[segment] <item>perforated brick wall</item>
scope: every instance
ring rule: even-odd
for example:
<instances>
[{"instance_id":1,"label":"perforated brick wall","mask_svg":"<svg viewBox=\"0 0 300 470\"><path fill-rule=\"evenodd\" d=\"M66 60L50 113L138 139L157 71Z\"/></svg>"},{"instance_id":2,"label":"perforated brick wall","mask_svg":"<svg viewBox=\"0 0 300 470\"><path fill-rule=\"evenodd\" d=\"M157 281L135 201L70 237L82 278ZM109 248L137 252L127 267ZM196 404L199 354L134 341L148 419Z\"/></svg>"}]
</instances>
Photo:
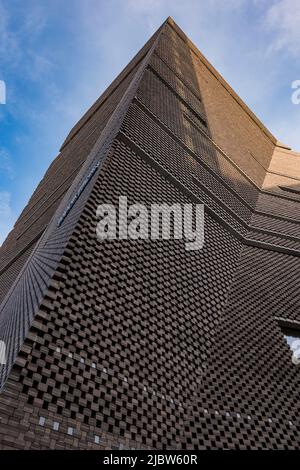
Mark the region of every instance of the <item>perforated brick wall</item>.
<instances>
[{"instance_id":1,"label":"perforated brick wall","mask_svg":"<svg viewBox=\"0 0 300 470\"><path fill-rule=\"evenodd\" d=\"M1 371L2 391L0 395L0 448L36 449L209 448L299 448L299 369L291 362L291 352L285 341L279 325L279 318L299 324L299 265L300 243L297 197L286 197L275 190L261 188L275 144L274 140L169 18L124 71L72 130L63 145L59 158L53 162L1 251L3 270L0 280L3 297L11 286L11 293L0 309L0 337L9 338L9 364ZM100 242L96 236L96 208L101 203L118 204L118 197L127 195L129 204L180 203L205 203L205 244L201 251L187 251L183 240L113 240ZM13 259L14 244L19 239L20 254ZM95 163L99 163L92 177L86 179ZM47 229L41 239L39 230Z\"/></svg>"}]
</instances>

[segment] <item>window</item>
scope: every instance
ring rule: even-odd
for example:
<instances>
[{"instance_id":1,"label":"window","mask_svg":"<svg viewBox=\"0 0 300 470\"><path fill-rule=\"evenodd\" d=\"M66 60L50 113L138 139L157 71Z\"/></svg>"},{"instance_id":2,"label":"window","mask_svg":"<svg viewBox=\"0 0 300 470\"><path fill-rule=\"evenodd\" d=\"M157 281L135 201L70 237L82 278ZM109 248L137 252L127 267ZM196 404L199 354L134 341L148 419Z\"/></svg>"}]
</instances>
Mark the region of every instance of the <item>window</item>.
<instances>
[{"instance_id":1,"label":"window","mask_svg":"<svg viewBox=\"0 0 300 470\"><path fill-rule=\"evenodd\" d=\"M72 436L73 434L74 429L72 427L68 427L67 434Z\"/></svg>"},{"instance_id":2,"label":"window","mask_svg":"<svg viewBox=\"0 0 300 470\"><path fill-rule=\"evenodd\" d=\"M297 365L300 364L300 330L291 328L287 328L285 326L282 330L284 335L284 337L292 352L292 362Z\"/></svg>"}]
</instances>

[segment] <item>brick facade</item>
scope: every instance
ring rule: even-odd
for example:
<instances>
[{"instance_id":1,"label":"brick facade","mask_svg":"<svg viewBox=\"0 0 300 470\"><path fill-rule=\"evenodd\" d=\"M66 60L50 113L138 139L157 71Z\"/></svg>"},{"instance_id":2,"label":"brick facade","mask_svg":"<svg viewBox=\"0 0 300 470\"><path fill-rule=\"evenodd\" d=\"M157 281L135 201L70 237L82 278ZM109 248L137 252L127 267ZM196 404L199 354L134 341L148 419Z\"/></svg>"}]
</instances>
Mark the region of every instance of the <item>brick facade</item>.
<instances>
[{"instance_id":1,"label":"brick facade","mask_svg":"<svg viewBox=\"0 0 300 470\"><path fill-rule=\"evenodd\" d=\"M0 446L4 449L43 449L202 448L299 448L299 370L291 361L291 352L284 339L278 320L300 325L299 307L300 195L292 188L299 184L300 156L278 142L258 120L173 21L169 18L73 129L0 250L0 338L7 343L7 366L1 366L0 423ZM120 240L99 242L96 237L96 208L101 203L117 204L119 195L127 195L130 203L205 203L205 245L201 251L186 251L182 240Z\"/></svg>"}]
</instances>

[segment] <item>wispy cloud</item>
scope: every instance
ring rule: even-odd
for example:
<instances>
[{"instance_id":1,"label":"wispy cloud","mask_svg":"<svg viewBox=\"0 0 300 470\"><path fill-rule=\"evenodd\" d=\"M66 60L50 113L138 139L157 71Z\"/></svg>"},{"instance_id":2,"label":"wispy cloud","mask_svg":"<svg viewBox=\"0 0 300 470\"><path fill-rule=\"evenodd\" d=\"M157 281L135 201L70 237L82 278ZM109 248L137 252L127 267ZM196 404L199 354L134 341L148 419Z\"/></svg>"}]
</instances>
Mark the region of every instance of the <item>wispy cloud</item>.
<instances>
[{"instance_id":1,"label":"wispy cloud","mask_svg":"<svg viewBox=\"0 0 300 470\"><path fill-rule=\"evenodd\" d=\"M29 8L24 4L19 4L19 7L14 10L10 8L10 4L4 0L0 0L0 51L1 67L17 71L22 67L22 78L32 80L43 79L43 71L47 72L52 63L48 55L49 51L44 51L44 54L37 53L35 44L43 30L46 24L46 10L36 3L34 4L34 8Z\"/></svg>"},{"instance_id":2,"label":"wispy cloud","mask_svg":"<svg viewBox=\"0 0 300 470\"><path fill-rule=\"evenodd\" d=\"M12 179L15 177L15 169L12 158L11 157L7 150L6 151L3 147L2 150L0 147L0 169L1 173L4 173L7 178Z\"/></svg>"},{"instance_id":3,"label":"wispy cloud","mask_svg":"<svg viewBox=\"0 0 300 470\"><path fill-rule=\"evenodd\" d=\"M267 10L265 21L265 24L268 29L274 33L274 37L270 51L279 51L283 50L290 53L299 59L300 47L300 4L299 0L279 0L272 4Z\"/></svg>"},{"instance_id":4,"label":"wispy cloud","mask_svg":"<svg viewBox=\"0 0 300 470\"><path fill-rule=\"evenodd\" d=\"M18 55L18 46L17 41L13 32L9 28L9 14L2 1L0 0L0 52L1 62L10 60L11 54Z\"/></svg>"}]
</instances>

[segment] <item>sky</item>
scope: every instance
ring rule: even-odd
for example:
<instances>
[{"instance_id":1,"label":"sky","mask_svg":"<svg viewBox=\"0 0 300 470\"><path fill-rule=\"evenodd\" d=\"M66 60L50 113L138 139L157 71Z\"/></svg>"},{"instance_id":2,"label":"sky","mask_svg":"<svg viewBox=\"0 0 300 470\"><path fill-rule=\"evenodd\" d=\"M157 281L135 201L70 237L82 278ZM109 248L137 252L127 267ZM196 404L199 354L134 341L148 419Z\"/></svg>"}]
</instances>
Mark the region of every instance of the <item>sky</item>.
<instances>
[{"instance_id":1,"label":"sky","mask_svg":"<svg viewBox=\"0 0 300 470\"><path fill-rule=\"evenodd\" d=\"M58 155L60 146L71 128L167 17L171 16L247 104L279 140L300 151L300 106L292 103L292 83L300 78L300 0L58 0L0 0L0 80L6 84L6 104L0 104L0 246L51 162Z\"/></svg>"}]
</instances>

